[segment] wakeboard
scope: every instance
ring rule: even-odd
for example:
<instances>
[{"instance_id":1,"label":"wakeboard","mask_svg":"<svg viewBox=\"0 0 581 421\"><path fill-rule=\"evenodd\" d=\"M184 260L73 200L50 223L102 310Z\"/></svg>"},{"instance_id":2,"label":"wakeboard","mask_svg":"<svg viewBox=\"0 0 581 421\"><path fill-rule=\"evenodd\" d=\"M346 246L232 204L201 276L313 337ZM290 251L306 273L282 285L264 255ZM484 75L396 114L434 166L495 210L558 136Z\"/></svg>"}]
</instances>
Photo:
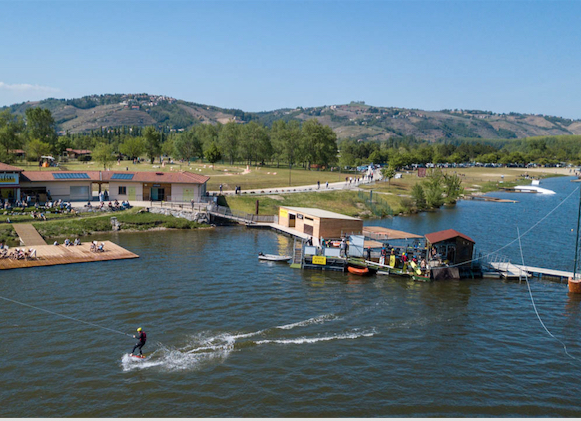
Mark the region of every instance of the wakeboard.
<instances>
[{"instance_id":1,"label":"wakeboard","mask_svg":"<svg viewBox=\"0 0 581 421\"><path fill-rule=\"evenodd\" d=\"M138 359L145 359L146 357L145 355L141 355L129 354L130 357Z\"/></svg>"}]
</instances>

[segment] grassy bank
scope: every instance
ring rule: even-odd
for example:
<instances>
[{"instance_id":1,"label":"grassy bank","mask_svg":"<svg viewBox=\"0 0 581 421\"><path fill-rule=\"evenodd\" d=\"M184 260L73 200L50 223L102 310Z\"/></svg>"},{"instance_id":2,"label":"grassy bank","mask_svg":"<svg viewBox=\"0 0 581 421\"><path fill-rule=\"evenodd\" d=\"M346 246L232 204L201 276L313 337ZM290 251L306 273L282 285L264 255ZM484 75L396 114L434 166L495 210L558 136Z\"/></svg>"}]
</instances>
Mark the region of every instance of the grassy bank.
<instances>
[{"instance_id":1,"label":"grassy bank","mask_svg":"<svg viewBox=\"0 0 581 421\"><path fill-rule=\"evenodd\" d=\"M100 214L94 214L72 217L32 223L42 237L47 240L64 237L81 237L104 232L112 231L111 217L115 216L120 224L121 231L143 231L156 228L177 229L194 229L205 225L175 217L139 211L138 207L125 211L111 212ZM7 242L13 244L19 240L11 224L0 224L0 241Z\"/></svg>"},{"instance_id":2,"label":"grassy bank","mask_svg":"<svg viewBox=\"0 0 581 421\"><path fill-rule=\"evenodd\" d=\"M365 191L361 194L356 191L338 191L283 194L277 194L265 196L248 196L224 197L223 205L228 205L231 209L249 213L255 213L256 200L259 200L259 214L264 215L278 214L278 206L313 207L361 218L381 217L387 215L376 208L377 203L387 204L394 214L414 212L414 204L411 198L411 192L414 185L425 180L417 176L416 172L402 173L402 178L370 185L362 184L358 187ZM550 169L546 171L528 171L522 168L451 168L442 170L445 174L459 174L466 194L491 192L521 184L527 184L531 182L524 179L525 174L537 177L550 177L559 176L565 174L556 173ZM369 204L370 190L373 190L373 204Z\"/></svg>"},{"instance_id":3,"label":"grassy bank","mask_svg":"<svg viewBox=\"0 0 581 421\"><path fill-rule=\"evenodd\" d=\"M385 205L389 206L392 212L400 213L398 197L382 195L374 198L373 204L368 203L369 194L355 191L331 191L318 193L312 192L262 196L225 196L223 204L234 210L254 214L257 200L259 201L259 215L277 215L279 206L314 207L351 216L364 218L385 216L390 213Z\"/></svg>"}]
</instances>

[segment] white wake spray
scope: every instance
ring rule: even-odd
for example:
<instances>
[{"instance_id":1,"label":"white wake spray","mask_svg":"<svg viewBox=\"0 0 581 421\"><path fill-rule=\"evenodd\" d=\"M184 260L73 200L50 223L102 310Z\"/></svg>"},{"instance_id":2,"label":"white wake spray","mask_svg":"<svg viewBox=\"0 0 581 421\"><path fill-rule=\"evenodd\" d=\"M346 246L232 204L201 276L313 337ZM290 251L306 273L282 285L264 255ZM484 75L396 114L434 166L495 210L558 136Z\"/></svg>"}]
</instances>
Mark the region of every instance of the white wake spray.
<instances>
[{"instance_id":1,"label":"white wake spray","mask_svg":"<svg viewBox=\"0 0 581 421\"><path fill-rule=\"evenodd\" d=\"M294 338L278 338L254 340L248 339L261 335L274 335L278 331L283 330L287 331L315 324L320 324L340 319L335 314L327 314L301 321L248 333L224 333L216 335L210 332L203 332L191 337L185 346L178 348L173 348L160 344L159 348L142 360L131 357L127 353L122 356L121 365L124 371L138 370L156 367L171 371L178 370L197 370L206 365L224 361L236 349L271 344L292 345L311 344L324 341L339 340L353 340L358 338L372 336L377 333L375 329L364 331L356 329L345 332L311 337L305 336Z\"/></svg>"}]
</instances>

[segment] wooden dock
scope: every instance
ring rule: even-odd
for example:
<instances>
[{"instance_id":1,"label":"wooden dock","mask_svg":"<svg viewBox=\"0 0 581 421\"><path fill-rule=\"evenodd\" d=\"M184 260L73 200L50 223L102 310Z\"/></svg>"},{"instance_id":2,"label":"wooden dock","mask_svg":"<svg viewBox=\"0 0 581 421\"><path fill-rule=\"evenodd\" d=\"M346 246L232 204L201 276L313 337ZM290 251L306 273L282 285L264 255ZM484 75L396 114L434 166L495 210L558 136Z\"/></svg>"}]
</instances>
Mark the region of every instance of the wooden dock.
<instances>
[{"instance_id":1,"label":"wooden dock","mask_svg":"<svg viewBox=\"0 0 581 421\"><path fill-rule=\"evenodd\" d=\"M37 246L48 245L45 241L31 224L13 224L12 226L18 235L20 239L21 244L29 247L33 246Z\"/></svg>"},{"instance_id":2,"label":"wooden dock","mask_svg":"<svg viewBox=\"0 0 581 421\"><path fill-rule=\"evenodd\" d=\"M530 277L534 276L544 278L556 278L562 281L574 276L572 272L563 271L552 269L528 266L520 265L505 262L503 263L489 263L489 265L503 277L507 279L523 279L527 276Z\"/></svg>"},{"instance_id":3,"label":"wooden dock","mask_svg":"<svg viewBox=\"0 0 581 421\"><path fill-rule=\"evenodd\" d=\"M42 245L31 247L25 249L36 248L37 258L29 260L0 259L0 270L11 269L79 263L138 258L139 256L109 241L104 241L104 252L93 252L90 250L91 242L84 243L78 246L71 246L67 247L63 245ZM9 249L10 253L14 248Z\"/></svg>"}]
</instances>

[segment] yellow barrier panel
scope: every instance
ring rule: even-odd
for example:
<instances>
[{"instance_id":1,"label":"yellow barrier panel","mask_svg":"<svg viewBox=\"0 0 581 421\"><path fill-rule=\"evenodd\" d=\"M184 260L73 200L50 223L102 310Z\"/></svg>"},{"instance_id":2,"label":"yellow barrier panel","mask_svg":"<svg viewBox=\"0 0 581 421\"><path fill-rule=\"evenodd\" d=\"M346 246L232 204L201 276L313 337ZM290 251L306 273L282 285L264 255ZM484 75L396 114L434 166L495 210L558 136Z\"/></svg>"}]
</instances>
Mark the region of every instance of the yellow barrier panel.
<instances>
[{"instance_id":1,"label":"yellow barrier panel","mask_svg":"<svg viewBox=\"0 0 581 421\"><path fill-rule=\"evenodd\" d=\"M313 256L312 261L313 264L324 265L326 265L326 256Z\"/></svg>"}]
</instances>

